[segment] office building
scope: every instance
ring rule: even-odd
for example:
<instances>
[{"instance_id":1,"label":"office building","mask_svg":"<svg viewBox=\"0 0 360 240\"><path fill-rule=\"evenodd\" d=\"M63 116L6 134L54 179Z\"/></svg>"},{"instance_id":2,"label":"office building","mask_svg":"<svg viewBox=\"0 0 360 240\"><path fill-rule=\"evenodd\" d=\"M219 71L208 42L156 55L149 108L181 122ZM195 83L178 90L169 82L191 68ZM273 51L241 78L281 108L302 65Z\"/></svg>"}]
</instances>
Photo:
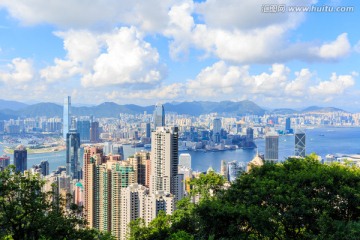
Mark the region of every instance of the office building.
<instances>
[{"instance_id":1,"label":"office building","mask_svg":"<svg viewBox=\"0 0 360 240\"><path fill-rule=\"evenodd\" d=\"M27 152L26 148L22 145L18 145L14 151L14 164L16 168L16 171L21 172L27 170Z\"/></svg>"},{"instance_id":2,"label":"office building","mask_svg":"<svg viewBox=\"0 0 360 240\"><path fill-rule=\"evenodd\" d=\"M64 99L63 116L63 137L66 142L66 135L69 131L70 126L71 122L71 97L69 96Z\"/></svg>"},{"instance_id":3,"label":"office building","mask_svg":"<svg viewBox=\"0 0 360 240\"><path fill-rule=\"evenodd\" d=\"M186 167L190 169L192 169L191 166L191 155L187 153L182 153L181 155L180 153L179 160L179 165Z\"/></svg>"},{"instance_id":4,"label":"office building","mask_svg":"<svg viewBox=\"0 0 360 240\"><path fill-rule=\"evenodd\" d=\"M219 143L220 141L222 125L221 120L220 118L215 118L213 121L213 140L215 143Z\"/></svg>"},{"instance_id":5,"label":"office building","mask_svg":"<svg viewBox=\"0 0 360 240\"><path fill-rule=\"evenodd\" d=\"M41 176L45 176L49 175L49 162L47 161L41 161L40 165L39 163L40 170L41 168L40 173L43 175Z\"/></svg>"},{"instance_id":6,"label":"office building","mask_svg":"<svg viewBox=\"0 0 360 240\"><path fill-rule=\"evenodd\" d=\"M4 170L10 163L10 157L5 155L4 155L0 157L0 171Z\"/></svg>"},{"instance_id":7,"label":"office building","mask_svg":"<svg viewBox=\"0 0 360 240\"><path fill-rule=\"evenodd\" d=\"M80 142L82 143L86 143L90 142L90 121L88 120L78 120L76 124L77 126L77 131L80 135Z\"/></svg>"},{"instance_id":8,"label":"office building","mask_svg":"<svg viewBox=\"0 0 360 240\"><path fill-rule=\"evenodd\" d=\"M268 161L274 161L274 162L278 161L279 143L279 136L278 134L274 132L271 132L267 134L265 138L265 160Z\"/></svg>"},{"instance_id":9,"label":"office building","mask_svg":"<svg viewBox=\"0 0 360 240\"><path fill-rule=\"evenodd\" d=\"M146 123L145 128L145 134L146 138L150 138L151 136L151 124L150 123Z\"/></svg>"},{"instance_id":10,"label":"office building","mask_svg":"<svg viewBox=\"0 0 360 240\"><path fill-rule=\"evenodd\" d=\"M100 132L99 129L99 122L91 122L90 135L90 142L93 143L98 143L99 141Z\"/></svg>"},{"instance_id":11,"label":"office building","mask_svg":"<svg viewBox=\"0 0 360 240\"><path fill-rule=\"evenodd\" d=\"M154 126L154 130L158 129L157 128L157 127L161 127L165 126L165 113L164 106L162 104L158 103L157 105L156 103L155 109L153 115Z\"/></svg>"},{"instance_id":12,"label":"office building","mask_svg":"<svg viewBox=\"0 0 360 240\"><path fill-rule=\"evenodd\" d=\"M305 157L306 153L305 151L306 145L306 136L304 132L300 132L300 131L295 133L295 156L304 157Z\"/></svg>"},{"instance_id":13,"label":"office building","mask_svg":"<svg viewBox=\"0 0 360 240\"><path fill-rule=\"evenodd\" d=\"M291 127L291 118L287 117L285 120L285 133L290 134L294 133L293 132L293 129Z\"/></svg>"},{"instance_id":14,"label":"office building","mask_svg":"<svg viewBox=\"0 0 360 240\"><path fill-rule=\"evenodd\" d=\"M77 131L75 127L75 119L73 119L71 128L67 134L66 135L66 171L68 176L70 176L75 179L79 179L80 161L79 163L80 153L80 135Z\"/></svg>"},{"instance_id":15,"label":"office building","mask_svg":"<svg viewBox=\"0 0 360 240\"><path fill-rule=\"evenodd\" d=\"M178 127L159 127L154 131L152 133L151 163L150 191L151 194L156 194L157 191L163 191L166 193L170 193L174 195L176 201L183 197L178 195L178 176Z\"/></svg>"},{"instance_id":16,"label":"office building","mask_svg":"<svg viewBox=\"0 0 360 240\"><path fill-rule=\"evenodd\" d=\"M253 138L254 132L254 130L252 128L248 127L246 130L246 141L247 143L251 143L255 140Z\"/></svg>"}]
</instances>

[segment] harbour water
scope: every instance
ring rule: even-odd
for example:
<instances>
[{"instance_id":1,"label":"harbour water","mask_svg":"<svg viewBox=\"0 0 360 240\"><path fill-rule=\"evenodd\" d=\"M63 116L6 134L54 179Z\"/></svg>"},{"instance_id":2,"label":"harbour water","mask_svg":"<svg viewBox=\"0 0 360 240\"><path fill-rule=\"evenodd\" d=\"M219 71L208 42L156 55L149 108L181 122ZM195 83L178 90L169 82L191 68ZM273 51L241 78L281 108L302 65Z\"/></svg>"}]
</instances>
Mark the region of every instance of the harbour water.
<instances>
[{"instance_id":1,"label":"harbour water","mask_svg":"<svg viewBox=\"0 0 360 240\"><path fill-rule=\"evenodd\" d=\"M306 129L306 153L308 154L313 152L324 158L326 154L360 154L360 128L315 128L315 129ZM265 144L264 139L256 139L257 149L241 149L228 151L210 152L192 151L186 152L190 154L192 158L192 168L196 171L205 171L210 167L219 172L221 160L231 161L235 160L239 162L247 163L249 161L256 155L257 151L260 153L264 153ZM65 151L59 151L59 152L36 154L28 154L28 168L45 160L49 161L50 172L54 170L59 166L65 166L66 158ZM294 154L294 135L285 135L279 137L279 160L281 161ZM129 145L124 145L124 154L126 158L138 151L145 150L142 148L133 148ZM3 154L4 145L0 145L0 154ZM82 160L83 151L81 151L80 156ZM11 161L13 160L13 156L11 156Z\"/></svg>"}]
</instances>

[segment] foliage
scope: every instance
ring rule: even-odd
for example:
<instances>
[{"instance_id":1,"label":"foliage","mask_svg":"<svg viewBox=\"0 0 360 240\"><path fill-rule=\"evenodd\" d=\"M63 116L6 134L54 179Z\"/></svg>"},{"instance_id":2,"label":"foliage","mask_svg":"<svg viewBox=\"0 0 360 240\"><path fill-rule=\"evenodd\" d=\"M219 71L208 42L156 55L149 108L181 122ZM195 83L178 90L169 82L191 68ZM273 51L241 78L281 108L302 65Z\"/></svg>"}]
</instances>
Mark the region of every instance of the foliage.
<instances>
[{"instance_id":1,"label":"foliage","mask_svg":"<svg viewBox=\"0 0 360 240\"><path fill-rule=\"evenodd\" d=\"M267 162L261 167L255 167L248 173L242 174L231 186L228 190L215 189L214 196L204 198L197 204L193 204L187 199L180 202L177 209L172 216L161 215L153 221L159 221L164 224L151 224L147 226L139 226L136 233L140 233L145 229L148 234L146 239L157 239L151 233L163 232L162 239L179 239L183 236L189 239L337 239L358 239L360 232L360 170L353 166L336 164L324 165L319 162L314 154L303 159L291 158L282 163ZM204 194L209 186L204 179L200 181L192 181L197 193Z\"/></svg>"},{"instance_id":2,"label":"foliage","mask_svg":"<svg viewBox=\"0 0 360 240\"><path fill-rule=\"evenodd\" d=\"M16 172L13 165L0 173L0 239L24 240L31 239L44 239L48 240L57 239L114 239L109 234L99 232L96 230L85 228L85 222L80 216L81 209L77 206L72 204L69 210L64 208L64 203L66 203L66 199L62 199L52 192L42 192L44 184L36 175L29 174L24 176L21 172Z\"/></svg>"},{"instance_id":3,"label":"foliage","mask_svg":"<svg viewBox=\"0 0 360 240\"><path fill-rule=\"evenodd\" d=\"M189 183L191 187L191 192L190 192L192 196L200 195L202 199L208 199L212 197L212 196L216 196L223 188L225 181L224 177L212 171L208 172L210 173L205 174L201 173L198 178L194 178L189 181Z\"/></svg>"}]
</instances>

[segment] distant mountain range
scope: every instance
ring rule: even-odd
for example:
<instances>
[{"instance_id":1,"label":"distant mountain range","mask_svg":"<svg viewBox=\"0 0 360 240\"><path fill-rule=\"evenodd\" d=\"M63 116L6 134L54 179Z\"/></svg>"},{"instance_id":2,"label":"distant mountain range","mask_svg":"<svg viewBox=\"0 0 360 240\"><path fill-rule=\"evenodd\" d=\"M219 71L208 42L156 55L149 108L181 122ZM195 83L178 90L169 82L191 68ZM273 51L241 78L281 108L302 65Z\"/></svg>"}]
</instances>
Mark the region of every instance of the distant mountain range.
<instances>
[{"instance_id":1,"label":"distant mountain range","mask_svg":"<svg viewBox=\"0 0 360 240\"><path fill-rule=\"evenodd\" d=\"M345 112L344 110L331 107L318 107L314 106L306 108L300 111L291 109L283 109L265 110L253 102L245 100L237 102L228 101L214 102L207 101L179 102L165 103L164 107L167 112L175 112L179 114L185 114L194 116L198 116L202 114L216 113L235 116L242 116L247 114L262 115L266 113L283 114L291 114L315 112L336 112L338 111ZM62 117L63 111L63 106L53 103L40 103L29 105L20 102L12 101L0 100L0 119L7 120L12 118L25 117L45 116L48 117ZM141 114L145 112L152 113L154 109L154 105L148 106L142 106L131 104L120 105L112 102L106 102L96 106L92 106L72 107L72 114L79 116L87 116L92 115L98 117L118 117L120 113L137 114Z\"/></svg>"}]
</instances>

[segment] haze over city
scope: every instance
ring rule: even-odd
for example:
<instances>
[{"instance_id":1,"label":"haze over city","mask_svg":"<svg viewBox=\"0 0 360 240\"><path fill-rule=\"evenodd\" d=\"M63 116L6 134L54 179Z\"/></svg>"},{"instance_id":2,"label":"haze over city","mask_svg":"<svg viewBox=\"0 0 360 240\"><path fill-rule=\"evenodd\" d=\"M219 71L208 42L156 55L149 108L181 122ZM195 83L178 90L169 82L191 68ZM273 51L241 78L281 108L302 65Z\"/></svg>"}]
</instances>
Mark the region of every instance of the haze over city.
<instances>
[{"instance_id":1,"label":"haze over city","mask_svg":"<svg viewBox=\"0 0 360 240\"><path fill-rule=\"evenodd\" d=\"M273 108L285 107L300 108L313 105L338 107L355 112L360 111L358 74L359 70L360 34L357 28L359 2L351 2L351 9L335 12L318 11L309 13L302 10L291 12L287 7L306 5L340 7L350 6L346 1L275 1L270 4L286 4L287 9L277 13L267 11L263 1L242 1L240 5L235 0L217 1L173 1L153 0L140 3L136 1L97 0L89 4L85 1L63 1L51 2L42 0L24 1L2 0L0 4L0 93L3 99L20 101L28 103L49 102L61 103L64 96L71 95L74 103L87 104L99 104L108 100L121 104L130 103L147 105L159 102L206 100L218 101L225 100L252 100L262 107Z\"/></svg>"}]
</instances>

